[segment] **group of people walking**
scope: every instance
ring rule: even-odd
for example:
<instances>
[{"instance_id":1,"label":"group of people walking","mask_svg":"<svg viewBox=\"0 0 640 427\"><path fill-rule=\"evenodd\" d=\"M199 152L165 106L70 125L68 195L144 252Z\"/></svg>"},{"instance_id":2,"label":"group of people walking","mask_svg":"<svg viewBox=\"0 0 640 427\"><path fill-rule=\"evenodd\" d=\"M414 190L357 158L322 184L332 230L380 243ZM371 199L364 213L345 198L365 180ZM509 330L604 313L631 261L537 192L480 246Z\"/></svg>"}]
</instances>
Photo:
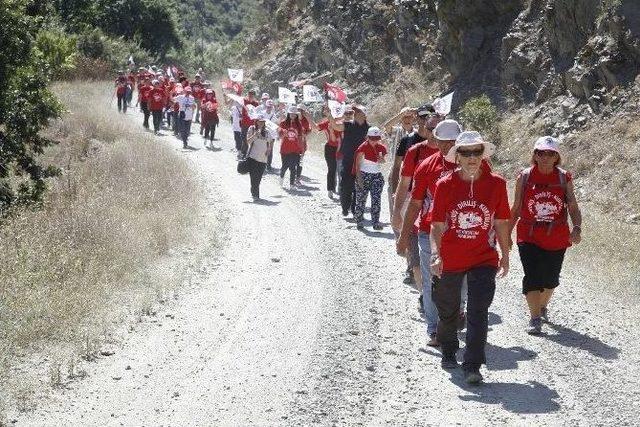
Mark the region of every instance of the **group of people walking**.
<instances>
[{"instance_id":1,"label":"group of people walking","mask_svg":"<svg viewBox=\"0 0 640 427\"><path fill-rule=\"evenodd\" d=\"M565 251L573 244L580 243L582 218L575 196L572 175L562 168L560 141L545 135L534 142L529 165L517 176L514 196L510 206L506 180L494 171L490 161L497 147L475 130L465 130L460 123L437 113L431 104L401 110L380 127L369 125L366 107L356 104L346 105L343 117L335 117L326 104L322 109L322 118L318 123L304 106L276 104L266 92L258 99L254 90L244 98L225 94L224 102L230 109L235 148L250 177L251 194L255 201L260 199L260 183L266 170L271 170L274 147L279 140L281 161L280 184L284 187L284 178L289 172L289 189L300 185L302 162L308 147L308 137L314 130L325 135L324 156L327 165L326 188L330 199L338 195L343 216L353 215L358 230L365 229L364 215L367 199L371 197L371 225L374 230L382 230L381 205L385 179L382 170L389 154L388 197L391 227L396 237L396 252L406 259L406 283L414 283L419 293L418 307L425 319L427 345L441 348L441 366L448 370L458 368L459 331L466 328L466 344L462 366L466 381L473 384L483 381L480 368L486 361L485 351L488 327L488 311L494 296L497 278L509 273L513 229L524 274L521 287L531 314L525 332L534 335L543 333L543 322L548 320L550 299L559 282ZM139 74L139 101L148 127L148 112L162 110L178 129L186 146L191 121L202 110L201 133L212 140L218 120L215 93L197 78L191 83L182 75L177 83ZM154 113L154 130L160 130ZM126 105L127 90L123 90L123 101Z\"/></svg>"}]
</instances>

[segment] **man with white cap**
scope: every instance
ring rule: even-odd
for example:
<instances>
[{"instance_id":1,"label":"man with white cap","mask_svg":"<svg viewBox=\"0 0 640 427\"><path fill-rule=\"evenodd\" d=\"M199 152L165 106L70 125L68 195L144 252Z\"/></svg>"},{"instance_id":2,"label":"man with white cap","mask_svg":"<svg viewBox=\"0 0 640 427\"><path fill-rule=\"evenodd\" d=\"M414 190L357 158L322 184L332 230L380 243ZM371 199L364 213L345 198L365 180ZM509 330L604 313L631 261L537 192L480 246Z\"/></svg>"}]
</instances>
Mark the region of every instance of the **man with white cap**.
<instances>
[{"instance_id":1,"label":"man with white cap","mask_svg":"<svg viewBox=\"0 0 640 427\"><path fill-rule=\"evenodd\" d=\"M488 329L488 310L494 297L496 273L503 277L509 272L509 223L510 213L505 179L483 168L483 159L489 159L496 146L483 140L479 132L467 132L460 134L446 156L445 161L458 164L459 168L437 182L431 210L431 271L434 276L433 293L439 316L437 337L441 345L442 355L441 365L445 369L454 369L458 367L456 355L459 345L457 333L462 283L466 275L468 285L467 331L463 367L466 383L475 384L483 381L479 369L486 361L485 349ZM500 253L496 248L496 237L500 248Z\"/></svg>"},{"instance_id":2,"label":"man with white cap","mask_svg":"<svg viewBox=\"0 0 640 427\"><path fill-rule=\"evenodd\" d=\"M370 127L367 132L367 138L358 148L355 153L355 158L352 172L356 178L356 204L354 217L359 230L364 229L363 217L368 194L371 193L371 217L372 225L374 230L382 230L382 226L379 222L381 207L381 197L384 184L384 178L380 168L380 164L385 162L385 157L387 153L386 147L381 143L382 137L382 131L377 127Z\"/></svg>"},{"instance_id":3,"label":"man with white cap","mask_svg":"<svg viewBox=\"0 0 640 427\"><path fill-rule=\"evenodd\" d=\"M416 238L419 248L419 258L421 302L426 321L428 341L427 346L438 346L436 331L438 320L437 310L432 298L431 286L430 259L431 254L429 237L430 227L428 217L437 181L450 173L456 168L456 164L446 162L445 155L454 144L457 137L462 131L460 124L454 120L444 120L437 124L433 132L433 137L438 147L437 151L419 164L413 176L414 183L411 193L411 200L405 212L394 212L394 220L401 219L401 230L397 245L398 253L402 254L406 249L411 247L411 239Z\"/></svg>"}]
</instances>

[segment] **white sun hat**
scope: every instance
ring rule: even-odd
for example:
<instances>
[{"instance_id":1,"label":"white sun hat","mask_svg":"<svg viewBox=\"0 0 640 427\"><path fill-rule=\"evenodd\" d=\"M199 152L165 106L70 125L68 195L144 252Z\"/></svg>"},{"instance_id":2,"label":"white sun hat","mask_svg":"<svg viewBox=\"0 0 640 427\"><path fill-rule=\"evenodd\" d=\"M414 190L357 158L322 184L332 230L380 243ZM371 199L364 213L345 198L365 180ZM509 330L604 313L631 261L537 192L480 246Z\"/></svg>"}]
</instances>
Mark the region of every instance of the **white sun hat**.
<instances>
[{"instance_id":1,"label":"white sun hat","mask_svg":"<svg viewBox=\"0 0 640 427\"><path fill-rule=\"evenodd\" d=\"M451 119L443 120L437 124L433 131L433 135L437 140L447 141L456 140L463 131L461 125L456 121Z\"/></svg>"},{"instance_id":2,"label":"white sun hat","mask_svg":"<svg viewBox=\"0 0 640 427\"><path fill-rule=\"evenodd\" d=\"M294 105L290 105L287 109L287 113L290 114L298 114L298 108Z\"/></svg>"},{"instance_id":3,"label":"white sun hat","mask_svg":"<svg viewBox=\"0 0 640 427\"><path fill-rule=\"evenodd\" d=\"M380 129L380 128L373 126L374 127L370 127L367 132L367 137L374 137L381 138L382 136L382 132Z\"/></svg>"},{"instance_id":4,"label":"white sun hat","mask_svg":"<svg viewBox=\"0 0 640 427\"><path fill-rule=\"evenodd\" d=\"M559 140L550 136L544 136L537 139L534 145L534 150L547 151L547 150L552 151L559 153Z\"/></svg>"},{"instance_id":5,"label":"white sun hat","mask_svg":"<svg viewBox=\"0 0 640 427\"><path fill-rule=\"evenodd\" d=\"M459 147L469 147L478 145L482 145L484 148L483 158L485 159L490 157L495 151L495 145L489 142L484 141L479 132L471 131L465 131L460 133L456 140L455 144L449 151L445 158L447 162L455 163L456 154Z\"/></svg>"}]
</instances>

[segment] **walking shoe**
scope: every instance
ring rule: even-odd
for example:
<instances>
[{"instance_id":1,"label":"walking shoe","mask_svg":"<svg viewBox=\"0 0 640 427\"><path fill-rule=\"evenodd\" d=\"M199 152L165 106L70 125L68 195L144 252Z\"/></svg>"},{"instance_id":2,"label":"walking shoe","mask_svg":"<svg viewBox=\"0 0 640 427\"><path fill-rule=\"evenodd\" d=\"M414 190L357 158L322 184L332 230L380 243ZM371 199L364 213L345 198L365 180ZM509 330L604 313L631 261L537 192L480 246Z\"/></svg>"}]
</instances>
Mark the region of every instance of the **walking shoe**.
<instances>
[{"instance_id":1,"label":"walking shoe","mask_svg":"<svg viewBox=\"0 0 640 427\"><path fill-rule=\"evenodd\" d=\"M548 311L547 307L541 307L541 318L546 322L548 322L549 321L548 316Z\"/></svg>"},{"instance_id":2,"label":"walking shoe","mask_svg":"<svg viewBox=\"0 0 640 427\"><path fill-rule=\"evenodd\" d=\"M464 311L461 311L459 314L457 327L458 331L461 331L465 329L466 327L466 315Z\"/></svg>"},{"instance_id":3,"label":"walking shoe","mask_svg":"<svg viewBox=\"0 0 640 427\"><path fill-rule=\"evenodd\" d=\"M333 200L333 198L334 196L332 191L328 191L328 198Z\"/></svg>"},{"instance_id":4,"label":"walking shoe","mask_svg":"<svg viewBox=\"0 0 640 427\"><path fill-rule=\"evenodd\" d=\"M439 340L438 342L436 333L433 333L429 335L429 339L427 342L427 346L434 347L439 347L440 345Z\"/></svg>"},{"instance_id":5,"label":"walking shoe","mask_svg":"<svg viewBox=\"0 0 640 427\"><path fill-rule=\"evenodd\" d=\"M446 370L448 370L455 369L459 367L459 365L456 359L455 354L451 354L447 355L443 354L441 361L441 367Z\"/></svg>"},{"instance_id":6,"label":"walking shoe","mask_svg":"<svg viewBox=\"0 0 640 427\"><path fill-rule=\"evenodd\" d=\"M476 385L481 383L483 379L483 377L479 371L479 369L465 369L464 373L465 381L468 384Z\"/></svg>"},{"instance_id":7,"label":"walking shoe","mask_svg":"<svg viewBox=\"0 0 640 427\"><path fill-rule=\"evenodd\" d=\"M383 226L379 223L374 223L373 228L373 229L378 231L383 230Z\"/></svg>"},{"instance_id":8,"label":"walking shoe","mask_svg":"<svg viewBox=\"0 0 640 427\"><path fill-rule=\"evenodd\" d=\"M424 314L423 297L423 295L421 294L418 298L418 303L419 305L418 310L420 315L423 316L424 316L425 312Z\"/></svg>"},{"instance_id":9,"label":"walking shoe","mask_svg":"<svg viewBox=\"0 0 640 427\"><path fill-rule=\"evenodd\" d=\"M345 217L349 215L349 214L348 210L343 210L342 213L343 216Z\"/></svg>"},{"instance_id":10,"label":"walking shoe","mask_svg":"<svg viewBox=\"0 0 640 427\"><path fill-rule=\"evenodd\" d=\"M528 334L533 335L540 335L542 332L542 319L539 317L535 318L530 319L529 325L528 325L526 330Z\"/></svg>"},{"instance_id":11,"label":"walking shoe","mask_svg":"<svg viewBox=\"0 0 640 427\"><path fill-rule=\"evenodd\" d=\"M360 223L357 223L357 229L360 230L364 230L364 224L362 222L358 222Z\"/></svg>"},{"instance_id":12,"label":"walking shoe","mask_svg":"<svg viewBox=\"0 0 640 427\"><path fill-rule=\"evenodd\" d=\"M404 277L403 282L404 284L408 284L410 285L415 284L415 280L413 275L413 271L410 269L405 272L405 279Z\"/></svg>"}]
</instances>

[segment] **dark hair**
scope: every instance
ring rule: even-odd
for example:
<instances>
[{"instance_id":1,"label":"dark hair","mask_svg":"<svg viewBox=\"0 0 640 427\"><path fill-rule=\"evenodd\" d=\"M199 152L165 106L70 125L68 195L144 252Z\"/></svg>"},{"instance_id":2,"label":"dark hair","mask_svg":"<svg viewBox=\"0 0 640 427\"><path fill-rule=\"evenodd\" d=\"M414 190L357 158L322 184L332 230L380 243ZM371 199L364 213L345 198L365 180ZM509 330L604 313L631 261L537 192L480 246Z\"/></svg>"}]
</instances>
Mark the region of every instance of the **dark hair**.
<instances>
[{"instance_id":1,"label":"dark hair","mask_svg":"<svg viewBox=\"0 0 640 427\"><path fill-rule=\"evenodd\" d=\"M296 114L296 118L293 121L294 126L298 129L299 133L302 134L302 125L300 119L299 119ZM290 114L287 114L285 121L284 119L285 126L289 127L292 125L292 121L290 117Z\"/></svg>"}]
</instances>

